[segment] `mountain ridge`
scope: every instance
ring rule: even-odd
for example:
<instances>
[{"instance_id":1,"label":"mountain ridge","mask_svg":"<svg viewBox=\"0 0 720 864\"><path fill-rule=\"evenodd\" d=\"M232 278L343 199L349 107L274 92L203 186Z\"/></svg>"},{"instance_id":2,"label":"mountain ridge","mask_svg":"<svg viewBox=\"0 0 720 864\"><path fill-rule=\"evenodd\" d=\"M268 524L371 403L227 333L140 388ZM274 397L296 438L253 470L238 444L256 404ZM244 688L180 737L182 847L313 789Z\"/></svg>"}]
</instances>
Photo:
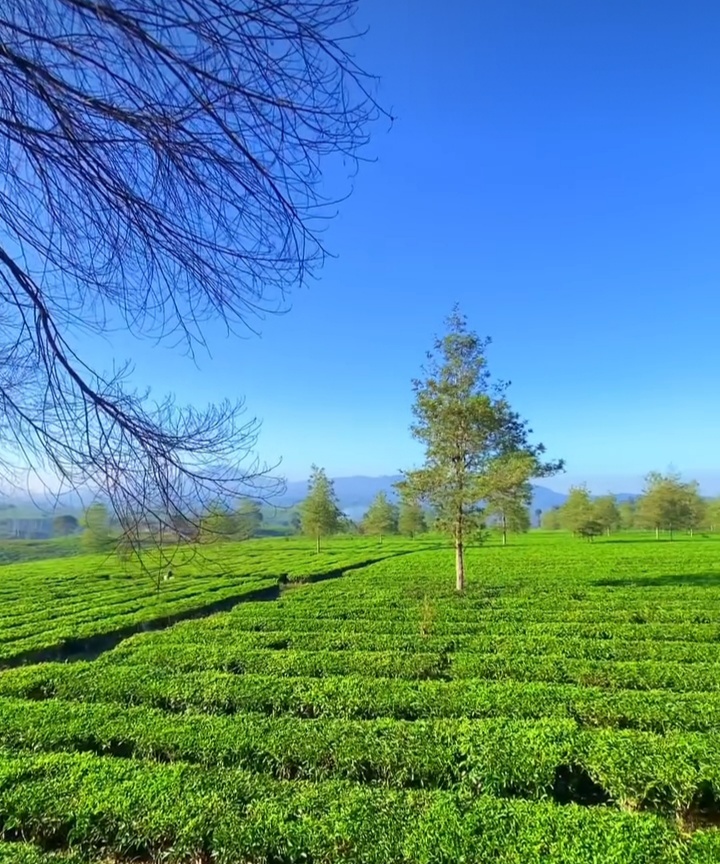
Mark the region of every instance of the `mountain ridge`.
<instances>
[{"instance_id":1,"label":"mountain ridge","mask_svg":"<svg viewBox=\"0 0 720 864\"><path fill-rule=\"evenodd\" d=\"M382 475L374 477L363 475L331 478L341 509L352 518L357 518L363 514L374 497L380 492L384 492L394 499L396 495L393 485L400 480L402 475ZM539 509L544 511L563 504L567 495L536 484L532 484L533 490L532 502L530 508L532 514ZM276 503L281 506L291 506L298 503L306 497L308 489L308 481L289 481L283 495L278 498Z\"/></svg>"}]
</instances>

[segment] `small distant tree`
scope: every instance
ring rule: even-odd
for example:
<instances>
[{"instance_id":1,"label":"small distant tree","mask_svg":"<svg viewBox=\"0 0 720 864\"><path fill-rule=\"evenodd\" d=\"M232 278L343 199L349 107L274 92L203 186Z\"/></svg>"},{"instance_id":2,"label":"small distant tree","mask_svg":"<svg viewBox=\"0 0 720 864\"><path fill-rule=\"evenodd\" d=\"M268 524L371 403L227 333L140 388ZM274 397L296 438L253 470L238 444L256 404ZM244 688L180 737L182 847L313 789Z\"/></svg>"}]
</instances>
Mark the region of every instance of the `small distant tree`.
<instances>
[{"instance_id":1,"label":"small distant tree","mask_svg":"<svg viewBox=\"0 0 720 864\"><path fill-rule=\"evenodd\" d=\"M598 519L591 518L586 521L578 528L577 533L579 536L593 543L595 537L601 535L604 529L603 525Z\"/></svg>"},{"instance_id":2,"label":"small distant tree","mask_svg":"<svg viewBox=\"0 0 720 864\"><path fill-rule=\"evenodd\" d=\"M261 505L256 501L249 499L242 501L235 514L235 535L238 540L243 540L250 539L256 536L263 522L263 516Z\"/></svg>"},{"instance_id":3,"label":"small distant tree","mask_svg":"<svg viewBox=\"0 0 720 864\"><path fill-rule=\"evenodd\" d=\"M602 530L608 535L619 528L621 523L621 516L614 495L606 495L597 498L593 503L593 512L594 520L600 525Z\"/></svg>"},{"instance_id":4,"label":"small distant tree","mask_svg":"<svg viewBox=\"0 0 720 864\"><path fill-rule=\"evenodd\" d=\"M674 531L687 528L691 519L692 484L683 483L679 475L674 473L662 474L658 472L652 472L647 475L645 487L639 500L637 513L639 524L643 527L654 529L657 539L661 530L667 530L672 541Z\"/></svg>"},{"instance_id":5,"label":"small distant tree","mask_svg":"<svg viewBox=\"0 0 720 864\"><path fill-rule=\"evenodd\" d=\"M321 538L335 533L339 530L342 514L339 507L332 482L327 476L323 469L313 465L309 485L309 493L307 497L299 506L302 531L306 536L314 537L316 541L316 552L320 553L320 542Z\"/></svg>"},{"instance_id":6,"label":"small distant tree","mask_svg":"<svg viewBox=\"0 0 720 864\"><path fill-rule=\"evenodd\" d=\"M585 485L572 486L568 493L568 497L560 509L562 527L576 535L582 536L583 527L595 521L594 509L590 493Z\"/></svg>"},{"instance_id":7,"label":"small distant tree","mask_svg":"<svg viewBox=\"0 0 720 864\"><path fill-rule=\"evenodd\" d=\"M460 592L465 588L464 550L466 542L484 523L484 502L493 491L489 482L497 460L512 454L525 454L533 464L531 476L546 476L561 469L562 463L541 463L544 446L530 444L531 429L510 406L506 397L508 383L491 381L485 353L490 342L468 329L466 319L456 307L447 321L447 334L436 340L433 351L428 354L424 378L413 381L415 398L413 408L415 420L410 432L425 446L424 465L420 469L406 472L400 486L402 493L429 503L436 513L436 527L452 535L455 548L456 589Z\"/></svg>"},{"instance_id":8,"label":"small distant tree","mask_svg":"<svg viewBox=\"0 0 720 864\"><path fill-rule=\"evenodd\" d=\"M562 514L561 507L556 506L543 512L541 526L544 530L557 531L561 530L563 528L562 521Z\"/></svg>"},{"instance_id":9,"label":"small distant tree","mask_svg":"<svg viewBox=\"0 0 720 864\"><path fill-rule=\"evenodd\" d=\"M56 536L68 536L77 532L79 527L78 519L74 516L69 514L57 516L53 519L53 531Z\"/></svg>"},{"instance_id":10,"label":"small distant tree","mask_svg":"<svg viewBox=\"0 0 720 864\"><path fill-rule=\"evenodd\" d=\"M529 511L532 495L532 488L528 480L535 468L535 459L531 453L522 452L504 454L491 461L482 483L486 487L485 504L485 514L498 523L501 531L502 545L507 545L508 530L514 533L526 533L530 528Z\"/></svg>"},{"instance_id":11,"label":"small distant tree","mask_svg":"<svg viewBox=\"0 0 720 864\"><path fill-rule=\"evenodd\" d=\"M204 543L212 543L228 541L234 539L237 533L237 524L236 515L229 506L217 500L209 506L206 513L201 519L199 537L200 541Z\"/></svg>"},{"instance_id":12,"label":"small distant tree","mask_svg":"<svg viewBox=\"0 0 720 864\"><path fill-rule=\"evenodd\" d=\"M427 523L424 511L421 505L417 500L402 498L399 505L398 526L399 533L406 536L414 537L427 531Z\"/></svg>"},{"instance_id":13,"label":"small distant tree","mask_svg":"<svg viewBox=\"0 0 720 864\"><path fill-rule=\"evenodd\" d=\"M535 517L536 521L536 527L540 528L542 525L542 520L543 512L541 508L536 508L534 512Z\"/></svg>"},{"instance_id":14,"label":"small distant tree","mask_svg":"<svg viewBox=\"0 0 720 864\"><path fill-rule=\"evenodd\" d=\"M379 537L381 543L384 535L397 533L398 527L398 509L388 498L385 492L381 491L376 496L370 505L362 521L362 527L363 533Z\"/></svg>"},{"instance_id":15,"label":"small distant tree","mask_svg":"<svg viewBox=\"0 0 720 864\"><path fill-rule=\"evenodd\" d=\"M112 538L110 530L110 521L108 509L103 503L93 503L86 510L83 517L83 524L82 545L88 552L97 553L107 551L112 544Z\"/></svg>"},{"instance_id":16,"label":"small distant tree","mask_svg":"<svg viewBox=\"0 0 720 864\"><path fill-rule=\"evenodd\" d=\"M289 523L292 533L297 534L302 534L302 521L300 513L297 511L292 514L290 518Z\"/></svg>"}]
</instances>

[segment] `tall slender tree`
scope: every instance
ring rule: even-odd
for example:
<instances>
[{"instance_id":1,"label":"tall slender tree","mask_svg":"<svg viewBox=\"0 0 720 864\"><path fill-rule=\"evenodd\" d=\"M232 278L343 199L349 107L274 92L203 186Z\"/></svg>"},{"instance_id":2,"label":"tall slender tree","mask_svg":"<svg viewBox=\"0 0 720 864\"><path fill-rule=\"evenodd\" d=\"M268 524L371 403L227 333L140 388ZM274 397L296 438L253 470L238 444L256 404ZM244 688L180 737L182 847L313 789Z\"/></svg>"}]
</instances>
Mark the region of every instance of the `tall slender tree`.
<instances>
[{"instance_id":1,"label":"tall slender tree","mask_svg":"<svg viewBox=\"0 0 720 864\"><path fill-rule=\"evenodd\" d=\"M342 514L339 508L332 481L327 476L325 470L313 464L309 485L309 494L299 507L301 526L304 534L316 538L316 552L320 553L320 542L322 538L335 533L339 530Z\"/></svg>"},{"instance_id":2,"label":"tall slender tree","mask_svg":"<svg viewBox=\"0 0 720 864\"><path fill-rule=\"evenodd\" d=\"M508 383L492 381L485 355L490 342L469 330L465 318L456 306L447 321L447 334L437 339L424 367L424 377L413 382L414 399L412 433L425 447L425 459L422 468L405 472L400 489L430 503L436 514L435 525L452 536L455 549L456 590L463 591L465 586L464 550L467 537L482 526L484 519L483 503L494 491L494 483L506 480L499 466L512 455L527 458L529 476L546 476L562 469L562 462L544 462L540 460L545 450L542 444L532 445L529 440L532 430L510 406L506 396Z\"/></svg>"}]
</instances>

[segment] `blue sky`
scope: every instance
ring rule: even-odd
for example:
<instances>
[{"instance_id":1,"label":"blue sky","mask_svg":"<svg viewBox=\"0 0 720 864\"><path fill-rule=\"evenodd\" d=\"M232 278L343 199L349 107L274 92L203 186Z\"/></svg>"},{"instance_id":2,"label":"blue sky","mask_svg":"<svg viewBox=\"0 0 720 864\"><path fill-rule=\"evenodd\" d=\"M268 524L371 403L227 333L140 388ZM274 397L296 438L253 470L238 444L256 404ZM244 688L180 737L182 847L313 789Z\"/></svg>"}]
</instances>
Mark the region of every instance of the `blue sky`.
<instances>
[{"instance_id":1,"label":"blue sky","mask_svg":"<svg viewBox=\"0 0 720 864\"><path fill-rule=\"evenodd\" d=\"M359 23L371 29L355 50L362 65L381 76L380 100L398 116L392 130L378 126L368 153L378 161L362 166L352 193L327 231L326 242L336 257L328 261L317 281L293 293L290 313L261 323L262 335L238 341L210 332L212 357L199 356L197 369L172 351L114 335L105 356L133 357L139 381L191 403L245 395L250 413L264 419L259 451L268 462L281 458L288 479L302 479L315 461L334 475L391 473L419 462L421 453L408 435L412 379L451 305L458 300L475 330L493 337L489 363L495 375L512 380L511 398L553 455L567 459L568 473L549 485L559 488L586 477L596 492L634 490L645 471L675 466L689 476L700 477L708 492L720 492L720 400L717 387L720 296L720 6L704 3L550 0L461 0L440 4L417 0L360 0Z\"/></svg>"}]
</instances>

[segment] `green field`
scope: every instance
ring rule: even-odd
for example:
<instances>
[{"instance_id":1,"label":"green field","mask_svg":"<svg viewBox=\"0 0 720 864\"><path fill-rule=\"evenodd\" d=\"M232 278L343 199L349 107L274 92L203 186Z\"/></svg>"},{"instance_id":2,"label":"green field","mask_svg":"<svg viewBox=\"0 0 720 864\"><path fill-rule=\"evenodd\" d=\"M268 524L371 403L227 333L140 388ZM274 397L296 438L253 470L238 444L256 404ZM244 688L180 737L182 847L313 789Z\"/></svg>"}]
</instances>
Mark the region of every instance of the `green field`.
<instances>
[{"instance_id":1,"label":"green field","mask_svg":"<svg viewBox=\"0 0 720 864\"><path fill-rule=\"evenodd\" d=\"M304 541L265 540L223 548L211 557L186 555L159 593L148 575L106 558L71 558L0 567L0 786L1 862L147 862L307 864L338 862L500 862L518 864L644 864L720 862L720 542L706 538L657 543L639 536L585 543L566 536L535 533L505 548L494 545L469 550L467 595L454 595L453 551L431 540L376 543L360 538L333 541L318 557ZM67 662L34 662L53 653Z\"/></svg>"}]
</instances>

